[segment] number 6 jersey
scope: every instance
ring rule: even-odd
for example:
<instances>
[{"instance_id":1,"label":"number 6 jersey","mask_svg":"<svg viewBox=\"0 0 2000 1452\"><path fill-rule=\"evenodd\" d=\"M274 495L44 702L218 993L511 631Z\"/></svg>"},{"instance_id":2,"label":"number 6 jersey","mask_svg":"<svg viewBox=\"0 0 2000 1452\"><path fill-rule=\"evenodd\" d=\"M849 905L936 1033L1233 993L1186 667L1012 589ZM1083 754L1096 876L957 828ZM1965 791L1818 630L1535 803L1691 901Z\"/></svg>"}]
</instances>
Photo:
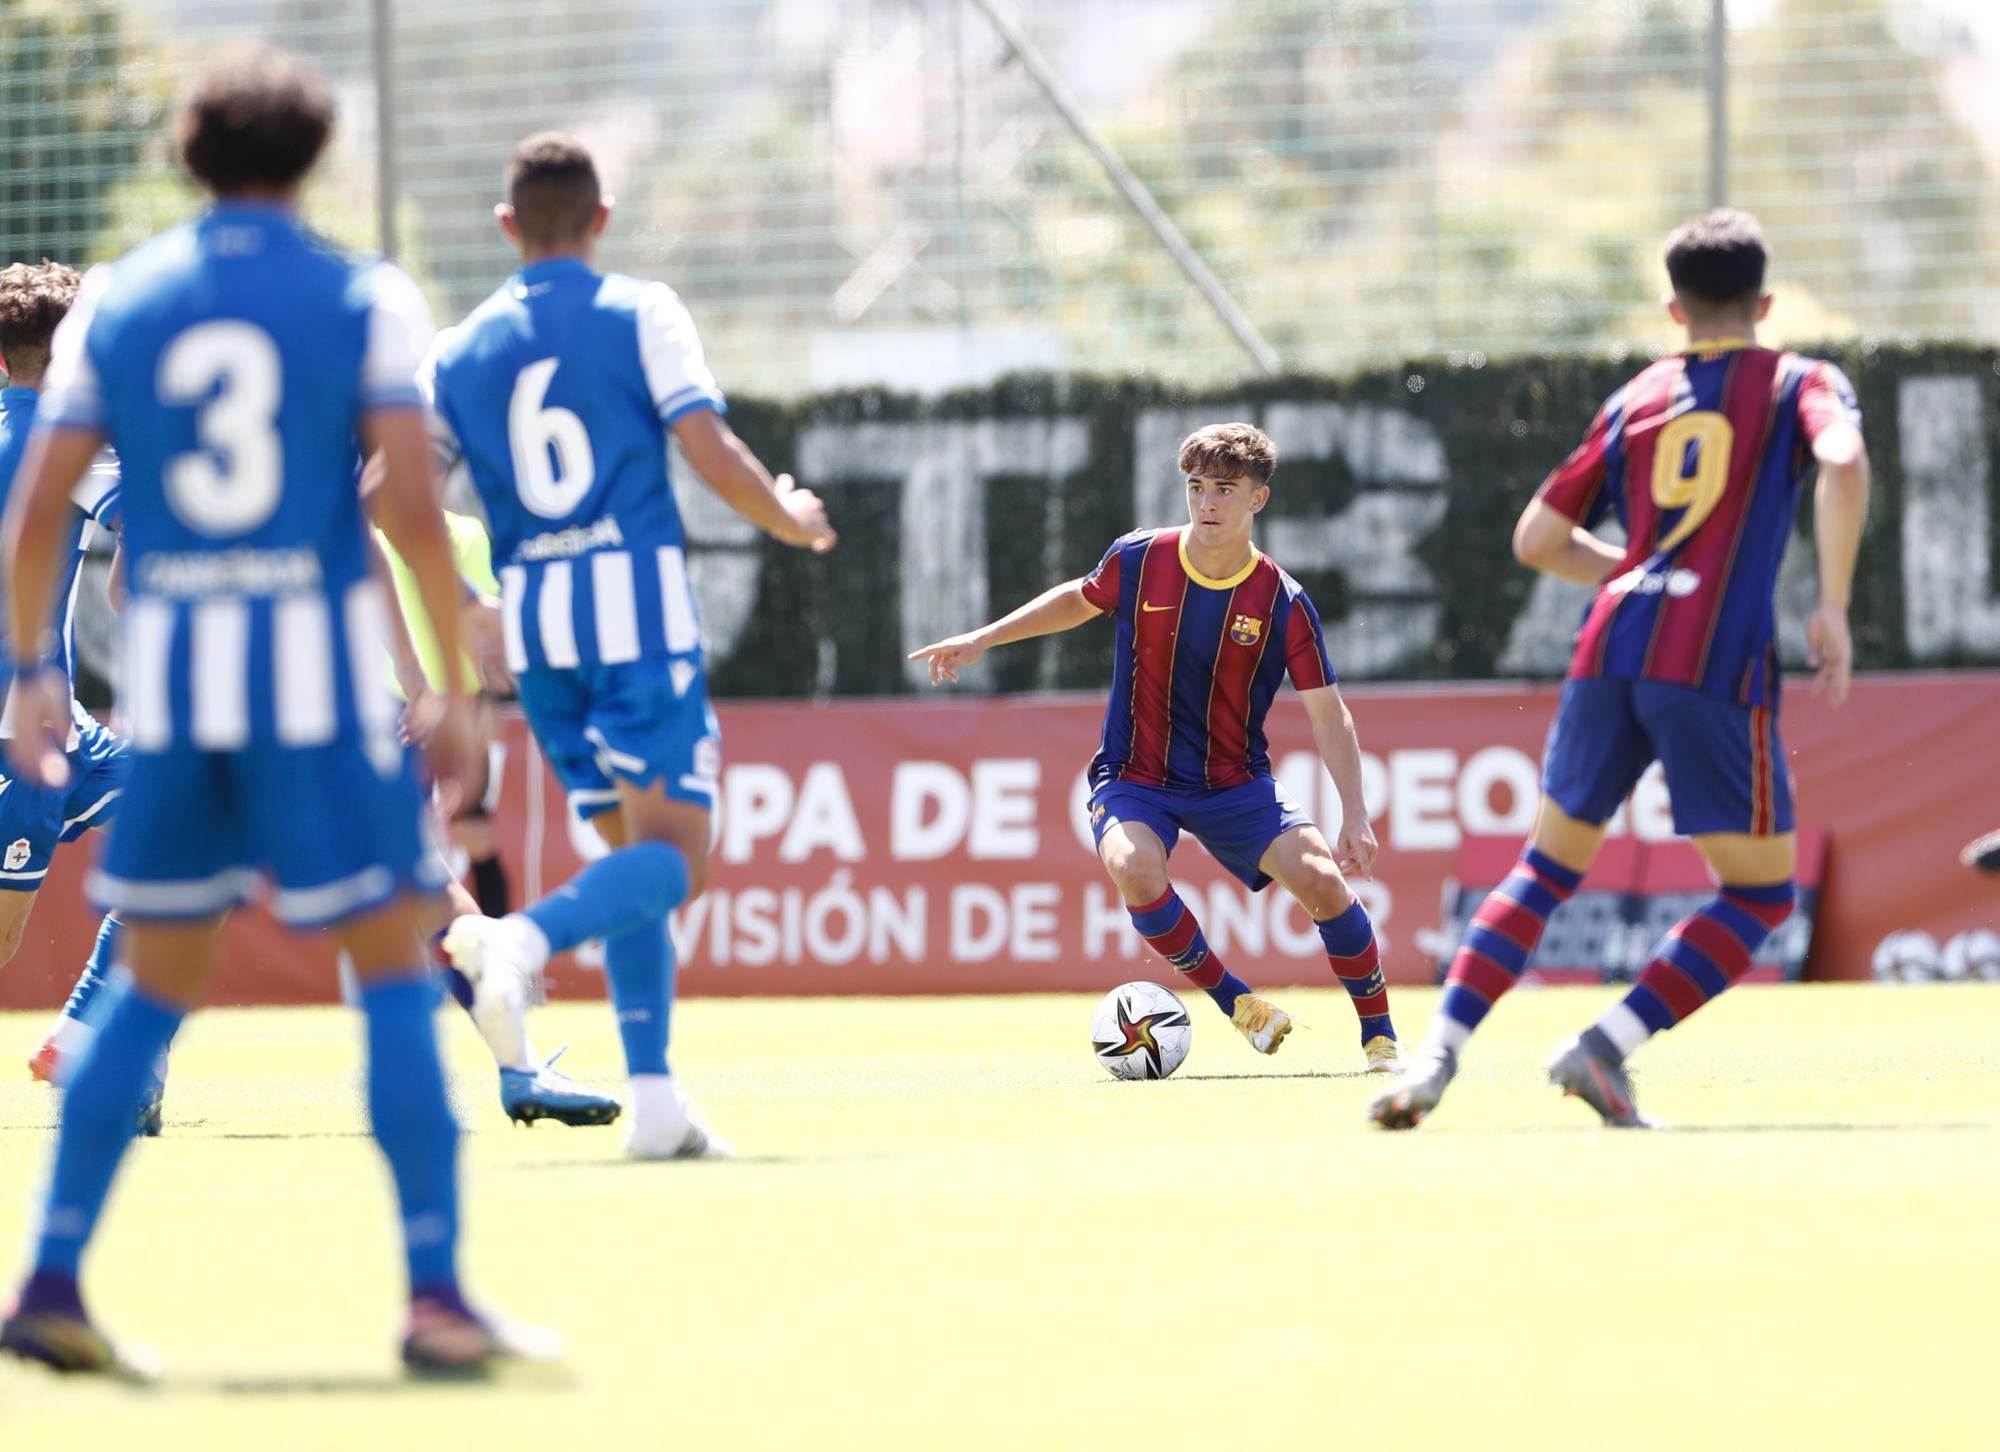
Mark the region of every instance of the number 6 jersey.
<instances>
[{"instance_id":1,"label":"number 6 jersey","mask_svg":"<svg viewBox=\"0 0 2000 1452\"><path fill-rule=\"evenodd\" d=\"M1577 636L1570 677L1651 678L1685 685L1748 706L1773 705L1778 693L1774 592L1801 481L1811 461L1811 443L1828 425L1861 421L1850 383L1830 362L1720 340L1659 360L1606 400L1579 449L1543 483L1538 498L1588 529L1614 511L1629 539L1624 559L1593 597Z\"/></svg>"},{"instance_id":2,"label":"number 6 jersey","mask_svg":"<svg viewBox=\"0 0 2000 1452\"><path fill-rule=\"evenodd\" d=\"M440 335L426 376L433 395L433 429L441 465L463 457L488 516L499 578L509 665L513 670L568 669L692 655L702 643L685 562L683 527L668 480L667 432L675 420L697 409L726 409L684 305L666 284L597 273L580 260L554 259L524 266L456 328Z\"/></svg>"},{"instance_id":3,"label":"number 6 jersey","mask_svg":"<svg viewBox=\"0 0 2000 1452\"><path fill-rule=\"evenodd\" d=\"M400 760L394 702L386 689L384 600L371 574L357 484L357 431L367 411L422 407L414 375L433 335L429 310L413 282L392 264L351 258L320 242L279 206L227 202L91 272L56 335L39 427L87 429L107 437L120 457L129 599L123 622L120 707L135 750L237 751L258 742L298 748L359 741L384 763Z\"/></svg>"}]
</instances>

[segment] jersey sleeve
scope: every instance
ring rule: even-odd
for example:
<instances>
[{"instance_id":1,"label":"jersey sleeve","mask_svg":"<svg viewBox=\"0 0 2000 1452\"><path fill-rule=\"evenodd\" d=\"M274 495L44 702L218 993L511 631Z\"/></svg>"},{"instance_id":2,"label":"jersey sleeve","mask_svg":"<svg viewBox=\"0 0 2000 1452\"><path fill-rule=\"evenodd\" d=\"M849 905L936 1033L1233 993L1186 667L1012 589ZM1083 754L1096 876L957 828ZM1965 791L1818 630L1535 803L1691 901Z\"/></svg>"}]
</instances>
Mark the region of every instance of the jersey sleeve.
<instances>
[{"instance_id":1,"label":"jersey sleeve","mask_svg":"<svg viewBox=\"0 0 2000 1452\"><path fill-rule=\"evenodd\" d=\"M1102 613L1115 613L1120 601L1122 585L1121 576L1121 560L1129 535L1113 543L1093 572L1082 581L1082 593L1087 602Z\"/></svg>"},{"instance_id":2,"label":"jersey sleeve","mask_svg":"<svg viewBox=\"0 0 2000 1452\"><path fill-rule=\"evenodd\" d=\"M1318 689L1335 684L1337 680L1326 646L1320 619L1308 596L1301 590L1290 601L1286 623L1286 667L1295 688L1302 692Z\"/></svg>"},{"instance_id":3,"label":"jersey sleeve","mask_svg":"<svg viewBox=\"0 0 2000 1452\"><path fill-rule=\"evenodd\" d=\"M387 261L376 264L370 271L368 323L360 383L362 409L420 407L424 404L416 381L435 334L431 311L416 283L402 269Z\"/></svg>"},{"instance_id":4,"label":"jersey sleeve","mask_svg":"<svg viewBox=\"0 0 2000 1452\"><path fill-rule=\"evenodd\" d=\"M456 330L448 327L437 334L416 373L416 385L426 410L426 426L436 472L441 479L453 469L464 455L462 445L438 395L438 376L440 355Z\"/></svg>"},{"instance_id":5,"label":"jersey sleeve","mask_svg":"<svg viewBox=\"0 0 2000 1452\"><path fill-rule=\"evenodd\" d=\"M1613 423L1619 411L1622 393L1601 407L1581 444L1546 479L1535 496L1564 516L1590 529L1604 516L1610 502L1603 489L1608 473Z\"/></svg>"},{"instance_id":6,"label":"jersey sleeve","mask_svg":"<svg viewBox=\"0 0 2000 1452\"><path fill-rule=\"evenodd\" d=\"M87 429L103 433L109 426L100 377L90 345L90 335L100 302L112 279L111 267L100 265L86 273L76 298L52 337L50 361L37 420L42 426Z\"/></svg>"},{"instance_id":7,"label":"jersey sleeve","mask_svg":"<svg viewBox=\"0 0 2000 1452\"><path fill-rule=\"evenodd\" d=\"M638 342L650 397L662 423L669 426L684 415L703 408L725 414L727 405L709 368L692 319L681 299L665 283L653 283L643 290L637 308Z\"/></svg>"},{"instance_id":8,"label":"jersey sleeve","mask_svg":"<svg viewBox=\"0 0 2000 1452\"><path fill-rule=\"evenodd\" d=\"M100 451L83 477L71 492L72 502L93 522L107 529L117 529L120 523L122 499L120 466L115 452L107 448Z\"/></svg>"},{"instance_id":9,"label":"jersey sleeve","mask_svg":"<svg viewBox=\"0 0 2000 1452\"><path fill-rule=\"evenodd\" d=\"M1859 429L1862 418L1853 386L1842 370L1830 362L1815 360L1809 366L1798 393L1798 411L1800 422L1809 444L1834 423L1848 423Z\"/></svg>"}]
</instances>

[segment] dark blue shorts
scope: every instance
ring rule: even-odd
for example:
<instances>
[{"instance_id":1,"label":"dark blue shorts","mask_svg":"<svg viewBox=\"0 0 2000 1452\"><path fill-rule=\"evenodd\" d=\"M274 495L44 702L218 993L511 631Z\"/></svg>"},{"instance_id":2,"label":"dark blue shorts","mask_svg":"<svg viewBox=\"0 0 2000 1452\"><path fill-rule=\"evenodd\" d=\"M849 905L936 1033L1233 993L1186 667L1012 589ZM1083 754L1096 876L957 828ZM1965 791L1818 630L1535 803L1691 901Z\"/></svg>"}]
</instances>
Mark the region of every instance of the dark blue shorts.
<instances>
[{"instance_id":1,"label":"dark blue shorts","mask_svg":"<svg viewBox=\"0 0 2000 1452\"><path fill-rule=\"evenodd\" d=\"M1262 891L1272 880L1258 868L1262 857L1279 835L1313 822L1272 777L1260 777L1239 786L1214 790L1162 788L1117 781L1099 786L1090 797L1090 819L1094 840L1100 843L1104 832L1118 820L1142 823L1155 832L1170 855L1182 830L1195 837L1224 868L1254 891Z\"/></svg>"},{"instance_id":2,"label":"dark blue shorts","mask_svg":"<svg viewBox=\"0 0 2000 1452\"><path fill-rule=\"evenodd\" d=\"M1664 768L1676 831L1686 836L1727 832L1769 837L1794 830L1791 774L1778 729L1776 707L1747 707L1682 685L1645 679L1584 678L1567 680L1547 741L1543 772L1543 790L1566 814L1590 825L1605 822L1624 801L1655 758Z\"/></svg>"}]
</instances>

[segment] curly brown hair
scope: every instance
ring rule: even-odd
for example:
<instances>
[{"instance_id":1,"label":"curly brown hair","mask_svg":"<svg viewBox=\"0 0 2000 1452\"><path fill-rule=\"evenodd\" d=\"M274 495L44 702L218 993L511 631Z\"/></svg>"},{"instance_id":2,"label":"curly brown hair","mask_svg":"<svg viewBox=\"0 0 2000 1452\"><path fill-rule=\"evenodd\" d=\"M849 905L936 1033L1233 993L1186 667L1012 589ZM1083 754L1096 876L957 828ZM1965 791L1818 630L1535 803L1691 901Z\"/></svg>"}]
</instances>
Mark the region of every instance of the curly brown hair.
<instances>
[{"instance_id":1,"label":"curly brown hair","mask_svg":"<svg viewBox=\"0 0 2000 1452\"><path fill-rule=\"evenodd\" d=\"M233 48L198 74L178 119L178 138L184 165L197 181L220 196L252 187L288 187L303 178L316 162L332 133L335 106L322 74L310 62L265 45Z\"/></svg>"},{"instance_id":2,"label":"curly brown hair","mask_svg":"<svg viewBox=\"0 0 2000 1452\"><path fill-rule=\"evenodd\" d=\"M47 365L52 334L75 300L80 283L79 273L65 264L44 260L41 264L14 263L0 270L0 355L5 361L10 377L24 381L38 378Z\"/></svg>"},{"instance_id":3,"label":"curly brown hair","mask_svg":"<svg viewBox=\"0 0 2000 1452\"><path fill-rule=\"evenodd\" d=\"M1182 473L1212 478L1248 479L1257 485L1267 484L1275 470L1278 456L1276 445L1263 431L1246 422L1230 422L1206 426L1193 432L1183 440L1178 453L1178 466Z\"/></svg>"}]
</instances>

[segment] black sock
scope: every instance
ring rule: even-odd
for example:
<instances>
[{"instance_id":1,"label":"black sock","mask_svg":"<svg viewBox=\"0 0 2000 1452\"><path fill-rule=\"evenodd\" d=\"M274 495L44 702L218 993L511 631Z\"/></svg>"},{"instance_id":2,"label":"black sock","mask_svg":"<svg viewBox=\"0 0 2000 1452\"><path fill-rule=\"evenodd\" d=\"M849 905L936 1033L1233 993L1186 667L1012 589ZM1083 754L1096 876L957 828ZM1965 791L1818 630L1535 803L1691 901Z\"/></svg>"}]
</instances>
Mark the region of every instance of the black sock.
<instances>
[{"instance_id":1,"label":"black sock","mask_svg":"<svg viewBox=\"0 0 2000 1452\"><path fill-rule=\"evenodd\" d=\"M488 858L473 860L470 865L471 892L482 913L490 917L503 917L511 911L511 893L506 871L498 853Z\"/></svg>"}]
</instances>

